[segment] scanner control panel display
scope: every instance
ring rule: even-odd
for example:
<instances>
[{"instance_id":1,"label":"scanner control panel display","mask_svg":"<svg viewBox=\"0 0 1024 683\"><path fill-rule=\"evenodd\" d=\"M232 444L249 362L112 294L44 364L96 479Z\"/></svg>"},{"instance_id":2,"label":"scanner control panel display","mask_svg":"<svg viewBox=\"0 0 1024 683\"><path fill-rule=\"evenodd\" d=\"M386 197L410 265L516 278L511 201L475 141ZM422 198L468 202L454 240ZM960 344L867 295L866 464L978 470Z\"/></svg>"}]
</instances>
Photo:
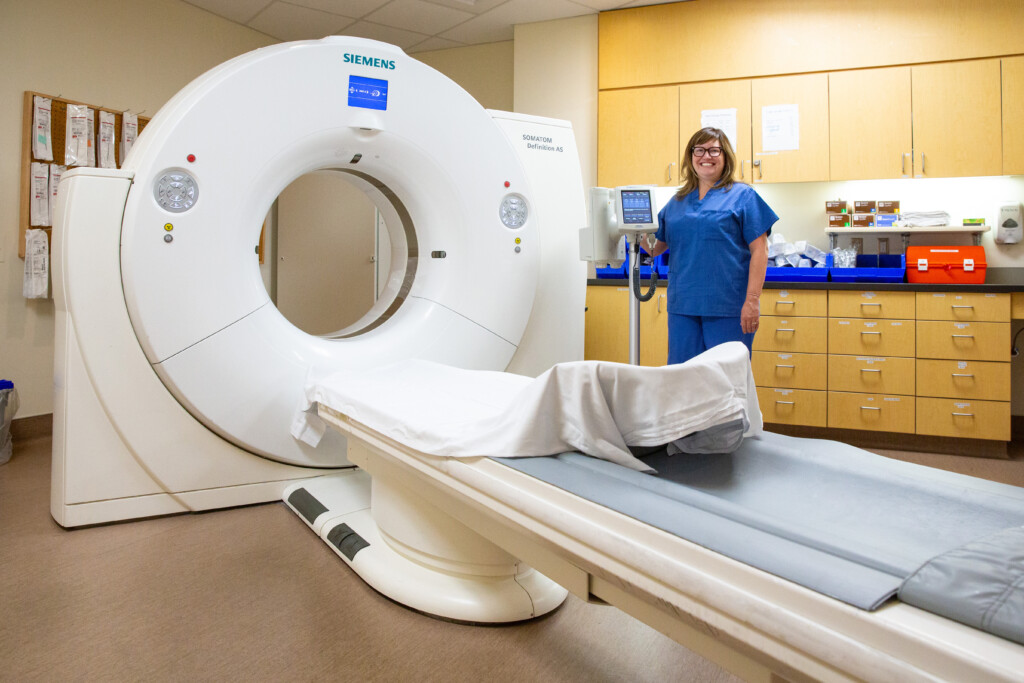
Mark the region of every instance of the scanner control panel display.
<instances>
[{"instance_id":1,"label":"scanner control panel display","mask_svg":"<svg viewBox=\"0 0 1024 683\"><path fill-rule=\"evenodd\" d=\"M652 198L649 190L623 190L621 194L623 223L631 225L638 224L650 224L654 222Z\"/></svg>"}]
</instances>

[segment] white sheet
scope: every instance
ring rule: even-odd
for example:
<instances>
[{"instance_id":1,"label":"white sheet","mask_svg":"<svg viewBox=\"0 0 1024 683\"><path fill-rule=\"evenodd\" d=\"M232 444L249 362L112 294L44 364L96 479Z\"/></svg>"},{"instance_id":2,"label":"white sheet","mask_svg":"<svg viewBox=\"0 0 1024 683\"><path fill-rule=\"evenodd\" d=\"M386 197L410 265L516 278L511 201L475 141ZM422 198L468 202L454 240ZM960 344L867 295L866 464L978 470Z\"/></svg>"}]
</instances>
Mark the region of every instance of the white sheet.
<instances>
[{"instance_id":1,"label":"white sheet","mask_svg":"<svg viewBox=\"0 0 1024 683\"><path fill-rule=\"evenodd\" d=\"M732 342L715 347L684 364L653 368L598 361L585 361L559 364L535 379L507 373L465 370L419 360L410 360L368 370L344 372L308 383L305 401L292 426L291 434L315 447L326 428L313 409L318 402L405 445L428 454L451 457L531 457L577 451L642 471L653 471L630 453L629 447L661 446L697 431L745 417L749 425L746 436L759 434L762 424L747 348L742 343Z\"/></svg>"}]
</instances>

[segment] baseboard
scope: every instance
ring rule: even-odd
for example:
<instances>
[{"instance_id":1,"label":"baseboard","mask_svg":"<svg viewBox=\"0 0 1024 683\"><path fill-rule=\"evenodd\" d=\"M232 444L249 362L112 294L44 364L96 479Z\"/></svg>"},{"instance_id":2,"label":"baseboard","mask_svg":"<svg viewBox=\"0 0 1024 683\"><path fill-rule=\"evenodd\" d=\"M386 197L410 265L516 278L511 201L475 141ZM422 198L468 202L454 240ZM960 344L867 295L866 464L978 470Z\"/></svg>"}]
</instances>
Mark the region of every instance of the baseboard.
<instances>
[{"instance_id":1,"label":"baseboard","mask_svg":"<svg viewBox=\"0 0 1024 683\"><path fill-rule=\"evenodd\" d=\"M799 426L772 423L764 425L767 431L798 437L824 439L838 441L862 448L881 450L897 450L936 453L988 458L1009 459L1008 442L988 440L930 436L884 432Z\"/></svg>"},{"instance_id":2,"label":"baseboard","mask_svg":"<svg viewBox=\"0 0 1024 683\"><path fill-rule=\"evenodd\" d=\"M53 414L40 415L22 418L15 418L11 424L11 434L14 441L22 441L35 438L52 436L53 420Z\"/></svg>"}]
</instances>

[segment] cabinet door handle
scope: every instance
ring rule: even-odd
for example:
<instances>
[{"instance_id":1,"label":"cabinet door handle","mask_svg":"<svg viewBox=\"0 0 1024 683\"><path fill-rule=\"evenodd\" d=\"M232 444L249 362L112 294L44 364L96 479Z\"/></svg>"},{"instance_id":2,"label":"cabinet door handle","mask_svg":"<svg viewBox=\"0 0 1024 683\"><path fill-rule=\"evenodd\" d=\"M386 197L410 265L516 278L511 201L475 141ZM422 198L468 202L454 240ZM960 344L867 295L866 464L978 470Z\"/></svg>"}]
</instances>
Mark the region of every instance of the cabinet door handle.
<instances>
[{"instance_id":1,"label":"cabinet door handle","mask_svg":"<svg viewBox=\"0 0 1024 683\"><path fill-rule=\"evenodd\" d=\"M870 335L879 335L883 334L879 331L861 331L860 334L865 335L865 334Z\"/></svg>"},{"instance_id":2,"label":"cabinet door handle","mask_svg":"<svg viewBox=\"0 0 1024 683\"><path fill-rule=\"evenodd\" d=\"M664 298L665 300L665 295L661 295L658 297L657 304L657 311L660 315L661 311L661 302Z\"/></svg>"},{"instance_id":3,"label":"cabinet door handle","mask_svg":"<svg viewBox=\"0 0 1024 683\"><path fill-rule=\"evenodd\" d=\"M879 302L862 302L861 301L860 306L876 306L881 307L882 304Z\"/></svg>"},{"instance_id":4,"label":"cabinet door handle","mask_svg":"<svg viewBox=\"0 0 1024 683\"><path fill-rule=\"evenodd\" d=\"M902 153L900 154L901 166L901 174L905 176L906 175L905 164L906 157L906 153Z\"/></svg>"},{"instance_id":5,"label":"cabinet door handle","mask_svg":"<svg viewBox=\"0 0 1024 683\"><path fill-rule=\"evenodd\" d=\"M954 334L950 336L954 337L952 338L968 338L973 339L975 335Z\"/></svg>"},{"instance_id":6,"label":"cabinet door handle","mask_svg":"<svg viewBox=\"0 0 1024 683\"><path fill-rule=\"evenodd\" d=\"M748 160L743 159L745 160L741 160L740 171L740 181L744 180L744 164L748 163Z\"/></svg>"},{"instance_id":7,"label":"cabinet door handle","mask_svg":"<svg viewBox=\"0 0 1024 683\"><path fill-rule=\"evenodd\" d=\"M881 369L860 368L861 373L862 372L866 372L881 373Z\"/></svg>"},{"instance_id":8,"label":"cabinet door handle","mask_svg":"<svg viewBox=\"0 0 1024 683\"><path fill-rule=\"evenodd\" d=\"M795 332L795 329L787 328L778 328L774 331L776 331L776 333L781 332Z\"/></svg>"},{"instance_id":9,"label":"cabinet door handle","mask_svg":"<svg viewBox=\"0 0 1024 683\"><path fill-rule=\"evenodd\" d=\"M923 151L921 153L921 175L923 175L926 173L925 168L925 155Z\"/></svg>"},{"instance_id":10,"label":"cabinet door handle","mask_svg":"<svg viewBox=\"0 0 1024 683\"><path fill-rule=\"evenodd\" d=\"M861 411L862 410L870 410L879 411L882 409L878 407L866 406L860 406Z\"/></svg>"},{"instance_id":11,"label":"cabinet door handle","mask_svg":"<svg viewBox=\"0 0 1024 683\"><path fill-rule=\"evenodd\" d=\"M775 368L787 368L794 369L796 365L786 365L776 364Z\"/></svg>"},{"instance_id":12,"label":"cabinet door handle","mask_svg":"<svg viewBox=\"0 0 1024 683\"><path fill-rule=\"evenodd\" d=\"M789 300L776 300L775 303L776 307L780 304L795 305L795 301Z\"/></svg>"},{"instance_id":13,"label":"cabinet door handle","mask_svg":"<svg viewBox=\"0 0 1024 683\"><path fill-rule=\"evenodd\" d=\"M952 373L953 378L954 377L958 377L973 378L974 376L973 374L957 373Z\"/></svg>"},{"instance_id":14,"label":"cabinet door handle","mask_svg":"<svg viewBox=\"0 0 1024 683\"><path fill-rule=\"evenodd\" d=\"M974 414L970 413L966 413L954 412L950 414L954 416L970 417L974 417Z\"/></svg>"},{"instance_id":15,"label":"cabinet door handle","mask_svg":"<svg viewBox=\"0 0 1024 683\"><path fill-rule=\"evenodd\" d=\"M954 309L961 309L959 308L974 309L973 305L952 305L953 310Z\"/></svg>"},{"instance_id":16,"label":"cabinet door handle","mask_svg":"<svg viewBox=\"0 0 1024 683\"><path fill-rule=\"evenodd\" d=\"M757 168L758 172L758 179L763 179L762 161L758 159L752 162L753 167Z\"/></svg>"},{"instance_id":17,"label":"cabinet door handle","mask_svg":"<svg viewBox=\"0 0 1024 683\"><path fill-rule=\"evenodd\" d=\"M676 162L672 162L668 165L667 172L667 184L671 185L673 178L673 173L672 172Z\"/></svg>"},{"instance_id":18,"label":"cabinet door handle","mask_svg":"<svg viewBox=\"0 0 1024 683\"><path fill-rule=\"evenodd\" d=\"M777 399L776 404L789 405L795 405L795 402L791 401L778 401Z\"/></svg>"}]
</instances>

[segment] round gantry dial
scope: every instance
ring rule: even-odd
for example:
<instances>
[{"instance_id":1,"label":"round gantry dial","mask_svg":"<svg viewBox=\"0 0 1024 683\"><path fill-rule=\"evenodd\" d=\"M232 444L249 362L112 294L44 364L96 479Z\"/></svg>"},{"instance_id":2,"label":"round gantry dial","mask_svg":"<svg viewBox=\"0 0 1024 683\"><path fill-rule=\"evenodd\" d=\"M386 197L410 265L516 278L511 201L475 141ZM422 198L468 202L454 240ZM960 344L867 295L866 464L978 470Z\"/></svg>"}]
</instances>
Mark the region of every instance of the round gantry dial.
<instances>
[{"instance_id":1,"label":"round gantry dial","mask_svg":"<svg viewBox=\"0 0 1024 683\"><path fill-rule=\"evenodd\" d=\"M528 215L528 206L525 198L517 194L508 194L503 199L499 208L499 215L502 223L507 227L513 229L517 229L523 226L527 219Z\"/></svg>"},{"instance_id":2,"label":"round gantry dial","mask_svg":"<svg viewBox=\"0 0 1024 683\"><path fill-rule=\"evenodd\" d=\"M163 173L158 179L154 188L155 199L162 209L175 213L179 213L189 210L196 203L198 195L198 187L194 178L185 171L171 170Z\"/></svg>"}]
</instances>

